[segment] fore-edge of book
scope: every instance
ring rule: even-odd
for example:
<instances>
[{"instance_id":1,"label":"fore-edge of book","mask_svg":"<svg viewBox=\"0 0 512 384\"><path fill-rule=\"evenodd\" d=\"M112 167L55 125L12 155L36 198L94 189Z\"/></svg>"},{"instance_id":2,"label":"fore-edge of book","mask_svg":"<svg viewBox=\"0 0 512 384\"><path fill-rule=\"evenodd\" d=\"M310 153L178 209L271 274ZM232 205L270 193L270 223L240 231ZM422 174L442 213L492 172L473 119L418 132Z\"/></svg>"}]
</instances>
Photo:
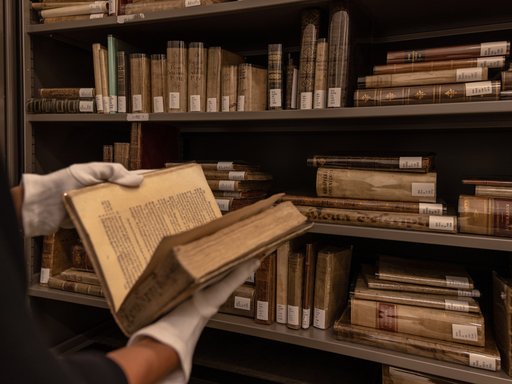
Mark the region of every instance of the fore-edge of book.
<instances>
[{"instance_id":1,"label":"fore-edge of book","mask_svg":"<svg viewBox=\"0 0 512 384\"><path fill-rule=\"evenodd\" d=\"M123 332L128 335L156 320L203 287L221 277L243 261L268 255L280 244L307 231L312 226L303 215L291 204L274 204L280 199L277 195L231 213L222 216L200 166L196 164L186 164L181 166L163 169L147 173L141 186L132 188L106 183L67 192L64 197L65 206L81 238L101 281L111 312Z\"/></svg>"}]
</instances>

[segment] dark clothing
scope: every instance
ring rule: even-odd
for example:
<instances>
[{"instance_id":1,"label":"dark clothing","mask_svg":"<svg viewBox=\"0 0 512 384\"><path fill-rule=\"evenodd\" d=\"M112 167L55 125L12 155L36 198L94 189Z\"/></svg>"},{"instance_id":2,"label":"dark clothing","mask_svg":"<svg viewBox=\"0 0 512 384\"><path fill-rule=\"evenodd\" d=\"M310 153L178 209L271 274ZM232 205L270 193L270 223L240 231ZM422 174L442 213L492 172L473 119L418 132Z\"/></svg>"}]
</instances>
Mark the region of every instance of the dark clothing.
<instances>
[{"instance_id":1,"label":"dark clothing","mask_svg":"<svg viewBox=\"0 0 512 384\"><path fill-rule=\"evenodd\" d=\"M0 169L0 269L2 276L0 280L0 303L2 310L0 317L0 382L7 384L51 383L56 384L95 383L93 384L107 383L111 384L128 383L120 367L102 354L90 353L76 354L71 357L61 358L55 356L50 352L29 313L24 260L21 237L19 231L9 189L2 169Z\"/></svg>"}]
</instances>

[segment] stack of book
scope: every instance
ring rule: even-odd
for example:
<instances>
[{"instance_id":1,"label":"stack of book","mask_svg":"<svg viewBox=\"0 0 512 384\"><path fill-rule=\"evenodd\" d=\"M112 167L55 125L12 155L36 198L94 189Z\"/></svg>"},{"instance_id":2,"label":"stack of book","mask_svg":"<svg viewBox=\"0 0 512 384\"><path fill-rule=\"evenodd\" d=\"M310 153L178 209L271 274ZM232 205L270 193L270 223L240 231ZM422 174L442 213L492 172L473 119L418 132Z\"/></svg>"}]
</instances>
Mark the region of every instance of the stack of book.
<instances>
[{"instance_id":1,"label":"stack of book","mask_svg":"<svg viewBox=\"0 0 512 384\"><path fill-rule=\"evenodd\" d=\"M96 112L95 104L94 100L95 96L95 88L65 87L55 87L53 88L39 88L37 97L29 98L26 105L27 113L91 113Z\"/></svg>"},{"instance_id":2,"label":"stack of book","mask_svg":"<svg viewBox=\"0 0 512 384\"><path fill-rule=\"evenodd\" d=\"M462 180L463 184L474 185L474 195L462 194L459 197L458 209L459 219L459 232L488 235L512 237L512 178L508 177L496 178L467 178Z\"/></svg>"},{"instance_id":3,"label":"stack of book","mask_svg":"<svg viewBox=\"0 0 512 384\"><path fill-rule=\"evenodd\" d=\"M448 263L415 259L409 259L380 255L376 265L363 267L351 291L350 306L337 321L334 328L337 338L349 341L393 350L494 371L499 370L501 360L490 327L486 324L478 302L474 299L481 293L475 287L472 278L462 266Z\"/></svg>"},{"instance_id":4,"label":"stack of book","mask_svg":"<svg viewBox=\"0 0 512 384\"><path fill-rule=\"evenodd\" d=\"M85 20L102 18L111 14L110 9L112 0L108 1L94 1L72 0L63 1L61 0L44 0L40 1L31 1L31 9L35 12L37 20L41 23L49 23L67 21Z\"/></svg>"},{"instance_id":5,"label":"stack of book","mask_svg":"<svg viewBox=\"0 0 512 384\"><path fill-rule=\"evenodd\" d=\"M504 69L510 53L510 41L492 41L473 44L431 47L423 49L388 51L386 55L386 64L373 66L373 74L359 77L357 84L358 88L354 93L354 107L373 106L444 103L495 100L500 100L501 83L499 79L499 71ZM498 76L498 80L493 80L494 70Z\"/></svg>"},{"instance_id":6,"label":"stack of book","mask_svg":"<svg viewBox=\"0 0 512 384\"><path fill-rule=\"evenodd\" d=\"M457 232L456 216L447 214L446 204L437 202L437 174L434 168L434 155L409 156L389 155L382 156L350 155L317 155L307 159L308 166L317 168L316 181L316 197L288 193L283 199L294 203L302 213L315 222L325 223L426 231Z\"/></svg>"}]
</instances>

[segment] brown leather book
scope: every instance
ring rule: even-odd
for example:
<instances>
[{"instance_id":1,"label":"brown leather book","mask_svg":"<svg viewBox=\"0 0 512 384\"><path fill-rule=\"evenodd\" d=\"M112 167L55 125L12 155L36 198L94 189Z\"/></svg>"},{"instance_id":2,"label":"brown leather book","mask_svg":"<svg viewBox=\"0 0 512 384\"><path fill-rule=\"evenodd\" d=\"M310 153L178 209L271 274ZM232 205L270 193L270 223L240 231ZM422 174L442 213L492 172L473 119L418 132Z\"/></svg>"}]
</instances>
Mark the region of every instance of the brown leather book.
<instances>
[{"instance_id":1,"label":"brown leather book","mask_svg":"<svg viewBox=\"0 0 512 384\"><path fill-rule=\"evenodd\" d=\"M275 294L276 286L275 282L276 276L276 253L273 252L262 260L260 267L256 270L255 277L255 323L270 324L275 321Z\"/></svg>"}]
</instances>

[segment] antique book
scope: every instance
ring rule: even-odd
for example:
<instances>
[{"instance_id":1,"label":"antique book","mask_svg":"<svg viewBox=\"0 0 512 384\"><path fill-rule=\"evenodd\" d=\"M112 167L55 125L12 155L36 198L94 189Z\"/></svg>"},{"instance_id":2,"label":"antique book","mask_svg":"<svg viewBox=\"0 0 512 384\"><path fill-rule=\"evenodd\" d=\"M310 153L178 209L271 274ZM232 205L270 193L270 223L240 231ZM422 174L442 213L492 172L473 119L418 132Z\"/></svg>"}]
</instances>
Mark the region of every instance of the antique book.
<instances>
[{"instance_id":1,"label":"antique book","mask_svg":"<svg viewBox=\"0 0 512 384\"><path fill-rule=\"evenodd\" d=\"M207 74L207 48L205 47L203 42L190 42L188 46L188 55L187 76L188 80L187 89L188 94L187 98L188 102L188 112L206 112L206 96Z\"/></svg>"},{"instance_id":2,"label":"antique book","mask_svg":"<svg viewBox=\"0 0 512 384\"><path fill-rule=\"evenodd\" d=\"M351 324L351 309L349 304L341 317L337 319L333 327L334 333L337 339L371 346L433 359L446 362L459 364L492 371L499 371L501 367L501 358L494 339L492 330L487 327L485 334L485 346L481 347L446 341L402 333Z\"/></svg>"},{"instance_id":3,"label":"antique book","mask_svg":"<svg viewBox=\"0 0 512 384\"><path fill-rule=\"evenodd\" d=\"M117 71L117 111L120 113L126 113L131 110L131 99L130 78L129 55L128 51L122 50L118 50L116 55Z\"/></svg>"},{"instance_id":4,"label":"antique book","mask_svg":"<svg viewBox=\"0 0 512 384\"><path fill-rule=\"evenodd\" d=\"M303 285L302 304L302 312L301 327L305 329L309 328L312 324L314 308L313 301L314 297L315 275L318 243L312 238L307 240L305 244L304 259Z\"/></svg>"},{"instance_id":5,"label":"antique book","mask_svg":"<svg viewBox=\"0 0 512 384\"><path fill-rule=\"evenodd\" d=\"M388 64L374 65L372 73L375 75L393 73L404 73L424 71L432 71L444 69L451 69L477 67L498 68L503 68L506 63L506 56L493 56L491 57L482 57L462 59L415 62L407 63Z\"/></svg>"},{"instance_id":6,"label":"antique book","mask_svg":"<svg viewBox=\"0 0 512 384\"><path fill-rule=\"evenodd\" d=\"M130 128L130 156L129 169L135 170L138 169L156 169L164 167L165 164L180 157L179 144L179 130L165 125L153 125L146 123L132 122Z\"/></svg>"},{"instance_id":7,"label":"antique book","mask_svg":"<svg viewBox=\"0 0 512 384\"><path fill-rule=\"evenodd\" d=\"M218 46L207 47L207 73L206 80L207 78L206 91L206 112L217 112L221 111L221 107L222 101L221 97L222 75L222 68L229 65L237 65L243 62L244 58L237 53L224 49Z\"/></svg>"},{"instance_id":8,"label":"antique book","mask_svg":"<svg viewBox=\"0 0 512 384\"><path fill-rule=\"evenodd\" d=\"M221 101L221 112L233 112L237 110L237 98L238 76L238 65L227 65L222 68Z\"/></svg>"},{"instance_id":9,"label":"antique book","mask_svg":"<svg viewBox=\"0 0 512 384\"><path fill-rule=\"evenodd\" d=\"M74 98L70 99L56 98L29 98L26 102L27 113L92 113L96 111L95 100L93 99Z\"/></svg>"},{"instance_id":10,"label":"antique book","mask_svg":"<svg viewBox=\"0 0 512 384\"><path fill-rule=\"evenodd\" d=\"M113 145L111 144L105 144L103 146L102 161L107 162L113 162Z\"/></svg>"},{"instance_id":11,"label":"antique book","mask_svg":"<svg viewBox=\"0 0 512 384\"><path fill-rule=\"evenodd\" d=\"M313 8L302 10L301 17L301 27L300 50L299 68L298 77L298 91L299 109L313 109L313 100L315 73L315 64L317 41L319 37L320 29L321 13L320 9Z\"/></svg>"},{"instance_id":12,"label":"antique book","mask_svg":"<svg viewBox=\"0 0 512 384\"><path fill-rule=\"evenodd\" d=\"M167 42L167 76L168 98L167 112L186 112L188 107L187 101L188 93L187 89L188 79L187 70L188 72L188 54L187 47L184 41L180 40L172 40Z\"/></svg>"},{"instance_id":13,"label":"antique book","mask_svg":"<svg viewBox=\"0 0 512 384\"><path fill-rule=\"evenodd\" d=\"M151 101L152 105L151 112L156 113L162 113L167 111L167 95L168 97L166 79L167 81L167 60L165 54L152 54L150 57L150 79Z\"/></svg>"},{"instance_id":14,"label":"antique book","mask_svg":"<svg viewBox=\"0 0 512 384\"><path fill-rule=\"evenodd\" d=\"M279 246L276 251L276 322L282 324L287 324L288 287L288 270L289 256L293 249L291 241L287 241Z\"/></svg>"},{"instance_id":15,"label":"antique book","mask_svg":"<svg viewBox=\"0 0 512 384\"><path fill-rule=\"evenodd\" d=\"M93 266L90 258L81 241L78 239L76 243L71 247L71 267L76 270L84 271L89 272L94 272L94 266Z\"/></svg>"},{"instance_id":16,"label":"antique book","mask_svg":"<svg viewBox=\"0 0 512 384\"><path fill-rule=\"evenodd\" d=\"M110 183L106 183L67 192L64 197L65 206L83 242L103 286L111 312L122 330L128 335L158 318L186 299L203 286L217 279L243 261L273 253L279 244L303 233L312 226L291 203L273 204L280 199L278 195L222 216L200 166L196 164L186 164L181 166L162 169L146 173L142 185L136 188L129 188Z\"/></svg>"},{"instance_id":17,"label":"antique book","mask_svg":"<svg viewBox=\"0 0 512 384\"><path fill-rule=\"evenodd\" d=\"M283 51L282 44L278 43L268 44L268 57L267 61L268 81L267 89L268 91L268 110L281 110L283 107L284 94L283 89Z\"/></svg>"},{"instance_id":18,"label":"antique book","mask_svg":"<svg viewBox=\"0 0 512 384\"><path fill-rule=\"evenodd\" d=\"M307 158L307 166L312 167L344 168L357 169L390 170L394 171L415 172L428 172L434 170L434 160L435 156L431 154L427 155L418 154L396 155L378 155L370 154L366 155L350 154L340 154L336 155L313 155Z\"/></svg>"},{"instance_id":19,"label":"antique book","mask_svg":"<svg viewBox=\"0 0 512 384\"><path fill-rule=\"evenodd\" d=\"M99 43L93 43L92 46L93 68L94 79L95 87L95 99L96 109L98 113L104 113L103 104L103 90L102 86L101 63L101 53L102 45Z\"/></svg>"},{"instance_id":20,"label":"antique book","mask_svg":"<svg viewBox=\"0 0 512 384\"><path fill-rule=\"evenodd\" d=\"M393 171L367 170L338 168L318 167L316 178L316 191L318 196L323 197L355 198L360 199L374 199L404 201L425 202L433 203L436 202L437 178L437 173L433 171L425 173Z\"/></svg>"},{"instance_id":21,"label":"antique book","mask_svg":"<svg viewBox=\"0 0 512 384\"><path fill-rule=\"evenodd\" d=\"M435 339L480 346L485 346L485 323L483 313L469 313L407 305L351 298L350 302L351 308L351 323L355 325L401 333L410 334Z\"/></svg>"},{"instance_id":22,"label":"antique book","mask_svg":"<svg viewBox=\"0 0 512 384\"><path fill-rule=\"evenodd\" d=\"M48 287L65 291L78 293L95 296L104 297L105 293L101 285L89 284L81 282L68 281L60 275L56 275L52 276L48 279Z\"/></svg>"},{"instance_id":23,"label":"antique book","mask_svg":"<svg viewBox=\"0 0 512 384\"><path fill-rule=\"evenodd\" d=\"M358 77L357 82L358 89L369 88L400 87L416 85L441 84L462 83L477 81L484 81L488 80L488 67L470 67L468 68L447 69L428 71L421 71L402 73L371 75Z\"/></svg>"},{"instance_id":24,"label":"antique book","mask_svg":"<svg viewBox=\"0 0 512 384\"><path fill-rule=\"evenodd\" d=\"M204 167L202 167L204 172L207 179L212 180L233 180L244 181L242 180L251 181L265 181L272 180L272 175L268 172L252 170L217 170L207 169Z\"/></svg>"},{"instance_id":25,"label":"antique book","mask_svg":"<svg viewBox=\"0 0 512 384\"><path fill-rule=\"evenodd\" d=\"M332 245L323 247L318 250L314 286L314 309L313 326L322 329L326 329L332 326L335 320L339 317L347 302L352 255L352 246L336 246Z\"/></svg>"},{"instance_id":26,"label":"antique book","mask_svg":"<svg viewBox=\"0 0 512 384\"><path fill-rule=\"evenodd\" d=\"M209 187L214 191L235 191L239 192L254 191L270 191L272 184L270 180L216 180L211 179L207 180Z\"/></svg>"},{"instance_id":27,"label":"antique book","mask_svg":"<svg viewBox=\"0 0 512 384\"><path fill-rule=\"evenodd\" d=\"M52 99L50 98L63 99L78 99L82 98L89 99L94 99L95 95L95 88L69 87L62 87L46 88L47 87L38 89L38 94L39 98L45 98Z\"/></svg>"},{"instance_id":28,"label":"antique book","mask_svg":"<svg viewBox=\"0 0 512 384\"><path fill-rule=\"evenodd\" d=\"M76 5L85 5L93 3L93 1L86 1L80 0L78 1L68 0L66 1L46 1L40 2L30 1L30 5L31 9L39 11L45 9L57 8L62 7Z\"/></svg>"},{"instance_id":29,"label":"antique book","mask_svg":"<svg viewBox=\"0 0 512 384\"><path fill-rule=\"evenodd\" d=\"M491 186L483 185L476 185L474 192L475 196L480 196L499 197L512 198L512 186L508 187Z\"/></svg>"},{"instance_id":30,"label":"antique book","mask_svg":"<svg viewBox=\"0 0 512 384\"><path fill-rule=\"evenodd\" d=\"M252 204L262 199L260 198L243 198L225 197L221 197L215 196L215 199L218 205L220 210L224 213L233 211Z\"/></svg>"},{"instance_id":31,"label":"antique book","mask_svg":"<svg viewBox=\"0 0 512 384\"><path fill-rule=\"evenodd\" d=\"M123 13L127 15L132 14L136 14L150 12L156 12L180 8L185 8L191 6L201 6L224 2L232 0L197 0L193 1L189 0L166 0L164 1L133 2L125 4L123 8Z\"/></svg>"},{"instance_id":32,"label":"antique book","mask_svg":"<svg viewBox=\"0 0 512 384\"><path fill-rule=\"evenodd\" d=\"M94 285L101 285L98 276L94 272L90 271L86 271L72 267L67 269L66 269L60 273L60 277L67 281L74 282L84 283Z\"/></svg>"},{"instance_id":33,"label":"antique book","mask_svg":"<svg viewBox=\"0 0 512 384\"><path fill-rule=\"evenodd\" d=\"M488 235L512 237L512 198L464 195L460 195L458 204L459 224L459 232Z\"/></svg>"},{"instance_id":34,"label":"antique book","mask_svg":"<svg viewBox=\"0 0 512 384\"><path fill-rule=\"evenodd\" d=\"M387 211L392 212L404 212L420 214L435 215L445 215L447 212L447 205L444 203L429 203L383 200L358 199L346 198L319 197L308 195L299 195L285 194L282 199L284 201L292 201L295 205L312 206L322 208L335 208L353 210Z\"/></svg>"},{"instance_id":35,"label":"antique book","mask_svg":"<svg viewBox=\"0 0 512 384\"><path fill-rule=\"evenodd\" d=\"M114 142L113 145L113 156L114 162L122 164L126 169L129 169L130 165L130 143L128 142Z\"/></svg>"},{"instance_id":36,"label":"antique book","mask_svg":"<svg viewBox=\"0 0 512 384\"><path fill-rule=\"evenodd\" d=\"M480 185L500 187L512 187L512 176L497 176L495 177L488 176L484 177L469 177L462 179L462 184L476 185L474 186Z\"/></svg>"},{"instance_id":37,"label":"antique book","mask_svg":"<svg viewBox=\"0 0 512 384\"><path fill-rule=\"evenodd\" d=\"M349 13L345 6L341 1L336 3L332 3L329 12L329 19L328 42L329 49L328 56L328 66L327 85L328 89L327 102L327 107L332 108L345 107L348 103L349 76L350 40L350 20Z\"/></svg>"},{"instance_id":38,"label":"antique book","mask_svg":"<svg viewBox=\"0 0 512 384\"><path fill-rule=\"evenodd\" d=\"M93 1L86 4L80 4L63 6L59 7L42 9L39 11L39 15L43 20L49 17L55 17L77 15L87 15L97 13L108 13L108 1Z\"/></svg>"},{"instance_id":39,"label":"antique book","mask_svg":"<svg viewBox=\"0 0 512 384\"><path fill-rule=\"evenodd\" d=\"M76 15L61 16L51 17L47 17L43 19L40 19L40 23L48 24L51 23L57 23L67 21L90 20L100 19L104 17L107 17L109 15L106 13L94 13L90 14Z\"/></svg>"},{"instance_id":40,"label":"antique book","mask_svg":"<svg viewBox=\"0 0 512 384\"><path fill-rule=\"evenodd\" d=\"M512 90L512 71L508 70L509 71L502 71L501 74L501 85L502 91L508 91Z\"/></svg>"},{"instance_id":41,"label":"antique book","mask_svg":"<svg viewBox=\"0 0 512 384\"><path fill-rule=\"evenodd\" d=\"M463 266L459 264L442 261L406 258L386 255L379 255L375 272L375 276L380 279L385 280L447 288L466 289L466 290L475 288L473 280L471 276Z\"/></svg>"},{"instance_id":42,"label":"antique book","mask_svg":"<svg viewBox=\"0 0 512 384\"><path fill-rule=\"evenodd\" d=\"M43 236L41 257L40 284L47 285L49 277L59 274L64 270L72 266L72 262L71 255L72 247L78 240L78 235L75 229L68 229L60 228L57 232Z\"/></svg>"},{"instance_id":43,"label":"antique book","mask_svg":"<svg viewBox=\"0 0 512 384\"><path fill-rule=\"evenodd\" d=\"M287 327L293 329L300 329L302 324L303 296L304 272L304 262L305 256L303 250L298 250L289 253L288 260L288 265L287 298Z\"/></svg>"},{"instance_id":44,"label":"antique book","mask_svg":"<svg viewBox=\"0 0 512 384\"><path fill-rule=\"evenodd\" d=\"M438 47L430 47L414 50L404 50L388 51L386 57L386 64L399 63L418 62L434 60L443 60L467 58L474 58L484 56L491 56L504 55L506 56L510 54L510 41L492 41L480 43L455 45Z\"/></svg>"},{"instance_id":45,"label":"antique book","mask_svg":"<svg viewBox=\"0 0 512 384\"><path fill-rule=\"evenodd\" d=\"M363 89L357 89L354 93L354 107L397 105L426 104L464 102L500 100L501 82L497 81L484 81L480 82L441 84L418 86Z\"/></svg>"},{"instance_id":46,"label":"antique book","mask_svg":"<svg viewBox=\"0 0 512 384\"><path fill-rule=\"evenodd\" d=\"M429 308L434 308L455 311L481 313L480 306L476 300L471 297L458 297L441 295L437 295L425 293L417 293L369 288L363 275L358 275L354 288L350 293L352 298L399 304L403 304Z\"/></svg>"},{"instance_id":47,"label":"antique book","mask_svg":"<svg viewBox=\"0 0 512 384\"><path fill-rule=\"evenodd\" d=\"M272 324L275 319L276 268L276 252L274 251L264 258L261 262L260 267L256 270L255 275L255 322L262 324Z\"/></svg>"},{"instance_id":48,"label":"antique book","mask_svg":"<svg viewBox=\"0 0 512 384\"><path fill-rule=\"evenodd\" d=\"M221 305L219 309L219 313L223 313L236 315L250 318L254 320L255 314L255 289L254 285L245 283L233 291L225 303Z\"/></svg>"},{"instance_id":49,"label":"antique book","mask_svg":"<svg viewBox=\"0 0 512 384\"><path fill-rule=\"evenodd\" d=\"M267 69L250 63L243 63L238 65L237 107L237 111L262 111L267 109Z\"/></svg>"},{"instance_id":50,"label":"antique book","mask_svg":"<svg viewBox=\"0 0 512 384\"><path fill-rule=\"evenodd\" d=\"M289 110L292 109L297 109L297 98L298 76L298 68L295 62L293 57L289 54L286 66L285 81L285 109Z\"/></svg>"},{"instance_id":51,"label":"antique book","mask_svg":"<svg viewBox=\"0 0 512 384\"><path fill-rule=\"evenodd\" d=\"M224 198L247 199L261 199L267 197L267 192L265 191L252 190L248 191L220 191L214 190L213 193L216 198Z\"/></svg>"},{"instance_id":52,"label":"antique book","mask_svg":"<svg viewBox=\"0 0 512 384\"><path fill-rule=\"evenodd\" d=\"M149 57L144 53L131 53L129 55L131 101L131 113L147 113L151 112L151 94L150 63Z\"/></svg>"},{"instance_id":53,"label":"antique book","mask_svg":"<svg viewBox=\"0 0 512 384\"><path fill-rule=\"evenodd\" d=\"M512 332L512 280L499 274L495 271L492 272L492 293L493 291L492 310L496 341L499 349L502 354L502 363L503 369L509 376L512 375L512 342L511 338Z\"/></svg>"},{"instance_id":54,"label":"antique book","mask_svg":"<svg viewBox=\"0 0 512 384\"><path fill-rule=\"evenodd\" d=\"M442 215L444 216L403 212L377 211L353 209L325 208L314 206L297 205L298 210L305 215L312 221L322 223L374 227L422 231L427 231L457 233L457 216L451 215Z\"/></svg>"},{"instance_id":55,"label":"antique book","mask_svg":"<svg viewBox=\"0 0 512 384\"><path fill-rule=\"evenodd\" d=\"M102 96L103 109L103 113L110 113L110 109L109 86L109 77L108 54L108 48L101 45L99 50L100 58L100 68Z\"/></svg>"},{"instance_id":56,"label":"antique book","mask_svg":"<svg viewBox=\"0 0 512 384\"><path fill-rule=\"evenodd\" d=\"M457 380L448 379L433 375L425 373L413 371L407 369L399 368L387 365L382 365L382 384L430 384L464 384L464 382Z\"/></svg>"},{"instance_id":57,"label":"antique book","mask_svg":"<svg viewBox=\"0 0 512 384\"><path fill-rule=\"evenodd\" d=\"M313 109L321 109L326 108L327 104L327 84L328 62L328 44L327 39L323 38L317 39L317 44L315 62L315 69L313 101Z\"/></svg>"},{"instance_id":58,"label":"antique book","mask_svg":"<svg viewBox=\"0 0 512 384\"><path fill-rule=\"evenodd\" d=\"M107 35L108 68L108 87L109 105L110 113L125 112L127 111L125 107L126 103L124 98L124 104L121 109L119 112L119 102L118 98L119 94L119 79L118 72L120 67L118 63L119 51L125 52L126 53L135 51L135 47L128 43L111 34ZM126 98L126 89L124 89L123 97L124 95ZM124 71L120 76L126 76ZM125 60L126 58L122 56L121 60ZM120 64L125 66L125 62ZM123 67L122 70L126 70Z\"/></svg>"}]
</instances>

